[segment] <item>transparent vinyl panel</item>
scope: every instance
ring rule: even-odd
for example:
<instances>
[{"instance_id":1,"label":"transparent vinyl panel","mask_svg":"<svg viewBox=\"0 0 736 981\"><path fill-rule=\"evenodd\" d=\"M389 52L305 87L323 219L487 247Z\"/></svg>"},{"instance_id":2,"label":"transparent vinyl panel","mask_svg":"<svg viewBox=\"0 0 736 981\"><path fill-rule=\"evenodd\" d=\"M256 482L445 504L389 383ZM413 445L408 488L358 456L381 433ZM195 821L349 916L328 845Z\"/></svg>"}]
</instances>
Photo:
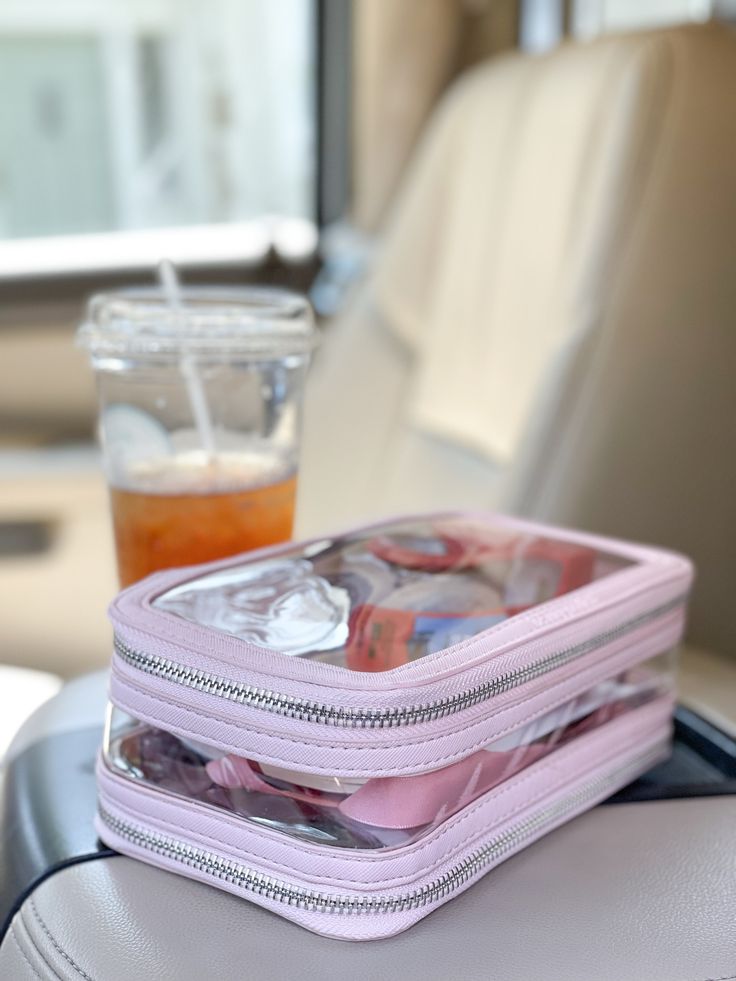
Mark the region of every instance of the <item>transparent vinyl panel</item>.
<instances>
[{"instance_id":1,"label":"transparent vinyl panel","mask_svg":"<svg viewBox=\"0 0 736 981\"><path fill-rule=\"evenodd\" d=\"M156 608L286 655L303 657L362 672L386 671L458 643L521 612L615 572L631 564L620 557L566 541L523 533L477 518L447 516L424 520L392 522L356 533L294 547L273 558L250 560L191 580L156 597Z\"/></svg>"},{"instance_id":2,"label":"transparent vinyl panel","mask_svg":"<svg viewBox=\"0 0 736 981\"><path fill-rule=\"evenodd\" d=\"M673 690L673 655L668 652L595 685L582 694L447 767L416 775L362 779L324 776L287 770L224 752L206 744L186 739L138 721L111 706L104 744L104 761L114 773L159 791L233 814L252 824L282 832L296 839L347 849L384 849L410 843L490 790L564 746Z\"/></svg>"}]
</instances>

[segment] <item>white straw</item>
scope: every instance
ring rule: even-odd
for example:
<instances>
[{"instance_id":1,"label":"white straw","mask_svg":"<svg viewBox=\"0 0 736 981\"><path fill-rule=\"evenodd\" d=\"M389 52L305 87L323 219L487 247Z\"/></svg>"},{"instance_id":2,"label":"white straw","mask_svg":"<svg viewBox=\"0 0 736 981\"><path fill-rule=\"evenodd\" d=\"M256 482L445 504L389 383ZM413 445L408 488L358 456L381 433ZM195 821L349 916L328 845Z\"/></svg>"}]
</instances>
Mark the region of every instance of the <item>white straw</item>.
<instances>
[{"instance_id":1,"label":"white straw","mask_svg":"<svg viewBox=\"0 0 736 981\"><path fill-rule=\"evenodd\" d=\"M209 409L200 374L194 357L190 354L183 354L180 360L180 369L183 376L192 413L201 444L210 461L215 458L215 442ZM180 284L175 266L168 258L159 262L158 275L167 304L174 313L183 314L183 304Z\"/></svg>"}]
</instances>

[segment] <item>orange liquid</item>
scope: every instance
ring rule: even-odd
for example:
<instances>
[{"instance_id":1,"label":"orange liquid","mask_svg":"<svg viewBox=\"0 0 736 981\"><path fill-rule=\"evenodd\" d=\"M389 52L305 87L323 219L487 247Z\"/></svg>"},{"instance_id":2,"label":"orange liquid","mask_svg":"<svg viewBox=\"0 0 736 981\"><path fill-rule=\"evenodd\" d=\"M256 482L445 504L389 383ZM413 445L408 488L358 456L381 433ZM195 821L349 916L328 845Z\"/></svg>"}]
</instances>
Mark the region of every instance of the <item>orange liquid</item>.
<instances>
[{"instance_id":1,"label":"orange liquid","mask_svg":"<svg viewBox=\"0 0 736 981\"><path fill-rule=\"evenodd\" d=\"M110 488L120 586L127 586L156 570L204 562L288 540L292 534L296 489L296 475L278 482L260 485L249 489L208 493L156 493Z\"/></svg>"}]
</instances>

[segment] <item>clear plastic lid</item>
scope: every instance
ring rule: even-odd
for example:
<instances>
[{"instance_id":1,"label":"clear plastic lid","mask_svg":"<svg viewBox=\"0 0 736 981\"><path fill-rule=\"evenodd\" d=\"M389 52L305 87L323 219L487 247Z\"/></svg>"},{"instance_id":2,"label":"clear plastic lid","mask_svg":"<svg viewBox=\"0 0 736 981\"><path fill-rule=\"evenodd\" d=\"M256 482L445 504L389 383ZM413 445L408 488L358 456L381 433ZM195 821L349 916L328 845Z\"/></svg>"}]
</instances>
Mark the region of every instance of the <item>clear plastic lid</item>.
<instances>
[{"instance_id":1,"label":"clear plastic lid","mask_svg":"<svg viewBox=\"0 0 736 981\"><path fill-rule=\"evenodd\" d=\"M241 355L258 358L279 358L296 354L306 354L315 346L316 334L312 310L305 297L287 290L253 287L241 288L185 287L180 290L179 303L173 306L162 288L150 287L96 295L89 301L86 317L78 332L78 343L95 357L136 356L165 359L189 354L199 361Z\"/></svg>"},{"instance_id":2,"label":"clear plastic lid","mask_svg":"<svg viewBox=\"0 0 736 981\"><path fill-rule=\"evenodd\" d=\"M270 650L366 672L386 671L453 645L527 609L581 587L630 564L626 559L567 541L524 533L477 518L448 516L425 520L391 522L369 530L292 548L276 557L252 560L195 578L156 597L154 606L192 622L236 636Z\"/></svg>"}]
</instances>

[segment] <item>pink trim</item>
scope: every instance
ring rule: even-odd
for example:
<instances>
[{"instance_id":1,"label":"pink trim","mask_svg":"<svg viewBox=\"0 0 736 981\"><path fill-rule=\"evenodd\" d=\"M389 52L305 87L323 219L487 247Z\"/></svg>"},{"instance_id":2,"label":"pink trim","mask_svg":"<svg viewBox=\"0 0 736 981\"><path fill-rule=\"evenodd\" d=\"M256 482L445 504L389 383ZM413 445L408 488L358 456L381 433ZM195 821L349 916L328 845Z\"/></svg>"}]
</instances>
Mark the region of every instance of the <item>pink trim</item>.
<instances>
[{"instance_id":1,"label":"pink trim","mask_svg":"<svg viewBox=\"0 0 736 981\"><path fill-rule=\"evenodd\" d=\"M652 759L621 775L617 785L622 786L664 752L663 744L670 731L671 699L663 698L647 706L629 712L578 739L491 790L414 843L398 848L367 852L332 849L296 841L283 834L256 827L223 812L152 791L129 780L112 775L102 763L98 767L100 801L105 808L119 818L238 863L298 887L349 896L400 895L426 885L461 862L491 838L503 833L527 816L537 813L592 780L651 750ZM105 844L150 863L228 889L324 935L350 939L369 939L398 933L448 899L449 895L414 910L384 914L339 914L305 911L245 891L139 847L116 835L98 819L97 830ZM571 816L567 815L546 825L507 854L525 845ZM488 870L490 865L472 877L452 895L456 895ZM595 799L607 797L614 788L608 786ZM595 800L582 803L574 813L587 809Z\"/></svg>"},{"instance_id":2,"label":"pink trim","mask_svg":"<svg viewBox=\"0 0 736 981\"><path fill-rule=\"evenodd\" d=\"M114 661L110 692L112 701L130 715L178 734L212 744L223 751L283 767L332 776L374 777L410 774L446 766L571 699L598 682L675 646L682 632L682 616L674 612L660 622L653 623L549 674L450 717L416 725L389 729L344 729L301 722L183 689L171 693L172 686L129 669ZM468 687L482 682L491 672L475 674Z\"/></svg>"},{"instance_id":3,"label":"pink trim","mask_svg":"<svg viewBox=\"0 0 736 981\"><path fill-rule=\"evenodd\" d=\"M383 673L369 674L298 658L289 658L225 634L186 622L151 605L156 596L199 575L243 564L243 556L194 567L155 574L121 593L110 607L110 616L117 631L133 646L219 671L230 677L229 668L259 680L251 682L269 688L277 678L280 692L315 698L328 687L332 701L341 705L340 692L344 689L346 704L350 694L376 692L382 704L400 688L432 684L525 643L531 643L555 629L576 623L582 631L597 632L598 620L608 614L620 621L679 593L684 593L692 579L692 566L685 558L665 551L482 512L443 512L394 518L390 521L433 520L451 516L492 520L497 527L555 537L565 542L593 547L633 560L636 564L516 616L485 631L470 640ZM278 556L334 536L325 535L297 544L289 543L248 553L248 562ZM385 521L354 529L352 533L383 528Z\"/></svg>"},{"instance_id":4,"label":"pink trim","mask_svg":"<svg viewBox=\"0 0 736 981\"><path fill-rule=\"evenodd\" d=\"M581 645L585 652L545 674L466 709L431 721L392 728L352 728L290 718L156 678L114 656L110 696L116 705L141 720L213 746L222 752L308 773L363 778L370 782L347 799L334 801L349 816L379 826L414 827L445 818L411 845L373 851L324 848L255 825L222 810L161 793L97 767L100 802L116 816L300 887L353 896L398 895L426 885L523 818L538 813L591 778L648 752L659 754L670 728L672 698L664 697L585 732L516 773L508 754L480 752L483 747L562 705L598 683L673 647L682 635L685 614L681 606L618 635L617 628L685 596L693 575L688 561L670 553L504 517L467 513L459 517L492 518L494 526L553 537L564 543L588 546L634 560L634 565L515 616L455 646L385 672L362 673L268 651L225 634L197 626L151 606L159 593L205 572L243 563L243 556L201 567L158 574L122 593L110 608L117 633L133 648L221 678L322 705L348 709L389 709L422 705L470 691ZM350 939L386 936L406 928L446 899L439 898L413 910L388 914L338 915L301 910L215 882L323 934ZM126 853L211 883L213 878L124 841L98 822L101 839ZM257 770L243 761L212 764L220 780L265 790ZM300 546L286 545L249 554L248 560L284 554ZM416 794L396 796L396 776L415 781ZM414 516L433 521L451 514ZM588 651L587 642L610 635ZM620 777L622 784L635 775L635 768ZM382 530L384 521L363 530Z\"/></svg>"}]
</instances>

